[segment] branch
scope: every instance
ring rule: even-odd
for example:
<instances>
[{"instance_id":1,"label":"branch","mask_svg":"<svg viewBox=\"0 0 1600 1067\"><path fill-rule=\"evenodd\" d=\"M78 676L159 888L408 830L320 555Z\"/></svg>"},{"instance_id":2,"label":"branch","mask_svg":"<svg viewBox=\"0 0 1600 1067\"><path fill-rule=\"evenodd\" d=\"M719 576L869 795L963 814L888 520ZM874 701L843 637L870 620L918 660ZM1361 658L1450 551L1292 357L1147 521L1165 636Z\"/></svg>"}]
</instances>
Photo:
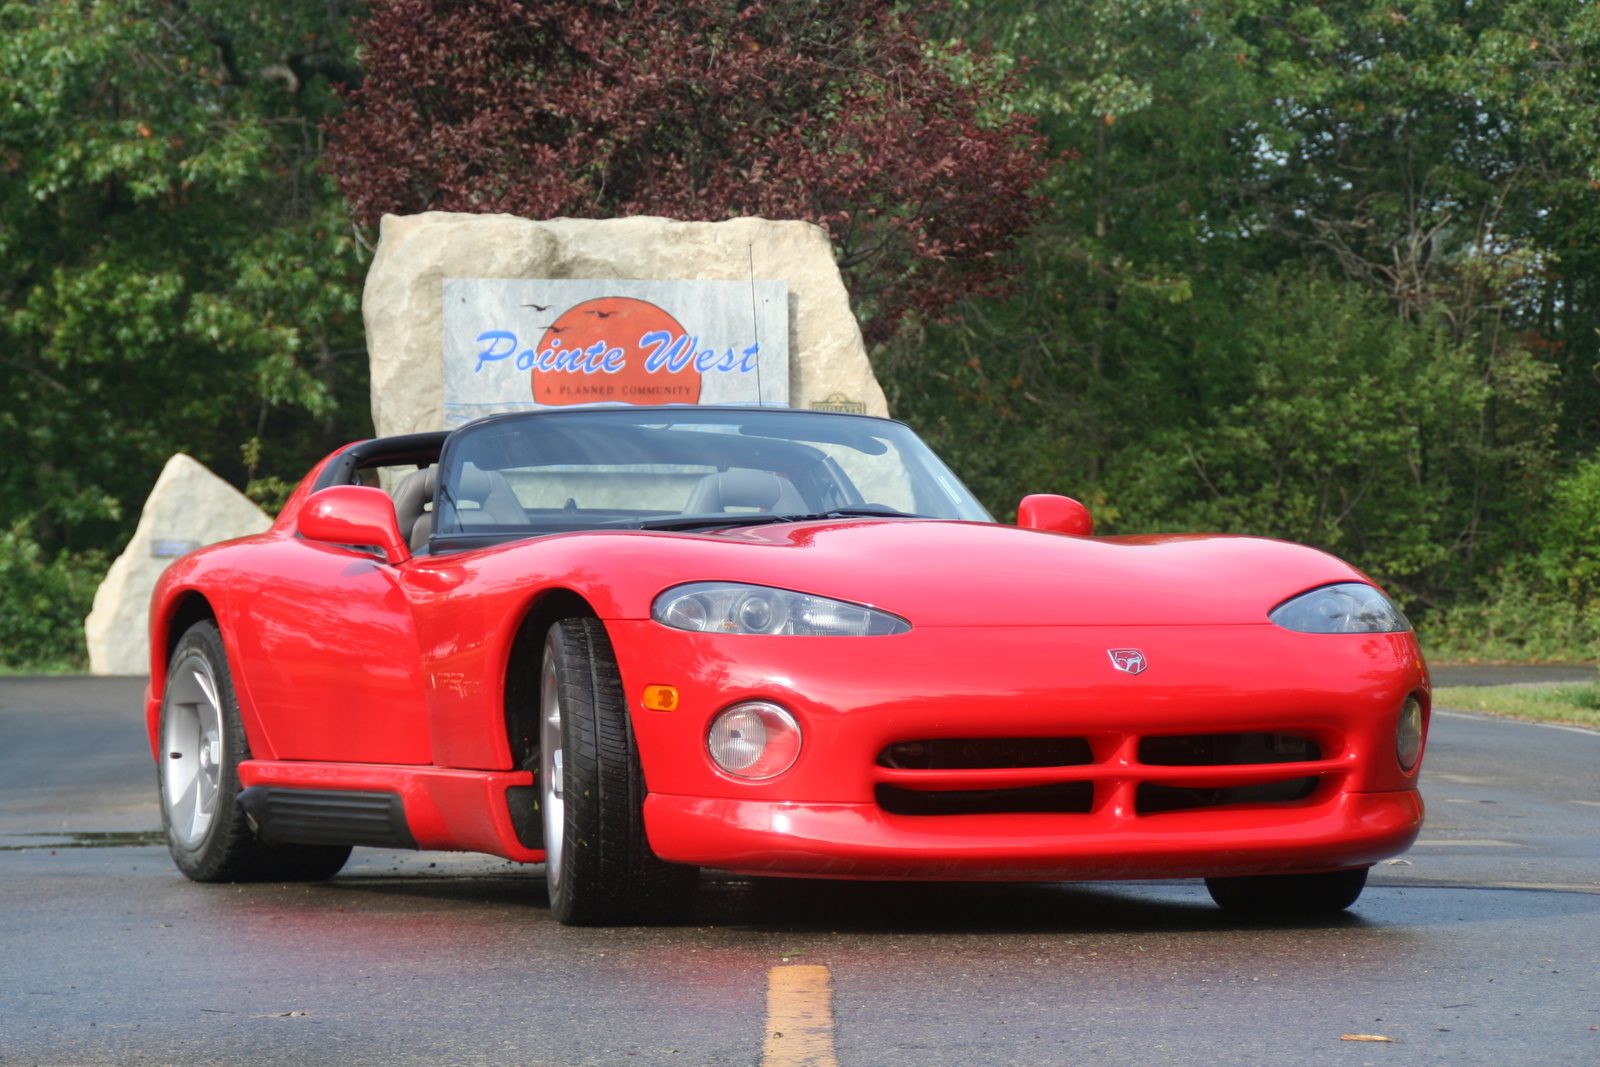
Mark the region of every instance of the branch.
<instances>
[{"instance_id":1,"label":"branch","mask_svg":"<svg viewBox=\"0 0 1600 1067\"><path fill-rule=\"evenodd\" d=\"M58 393L63 394L68 394L73 391L63 383L51 377L34 365L25 363L21 363L9 358L0 358L0 363L22 373L30 375Z\"/></svg>"}]
</instances>

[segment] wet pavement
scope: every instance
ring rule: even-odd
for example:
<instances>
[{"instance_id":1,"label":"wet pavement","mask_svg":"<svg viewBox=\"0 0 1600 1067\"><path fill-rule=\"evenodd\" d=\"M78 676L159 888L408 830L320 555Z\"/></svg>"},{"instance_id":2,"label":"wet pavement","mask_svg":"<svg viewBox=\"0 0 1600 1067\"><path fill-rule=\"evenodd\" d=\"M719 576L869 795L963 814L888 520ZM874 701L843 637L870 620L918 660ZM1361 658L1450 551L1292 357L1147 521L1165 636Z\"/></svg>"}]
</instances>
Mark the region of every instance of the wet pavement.
<instances>
[{"instance_id":1,"label":"wet pavement","mask_svg":"<svg viewBox=\"0 0 1600 1067\"><path fill-rule=\"evenodd\" d=\"M831 1036L840 1065L1221 1062L1236 1064L1594 1064L1600 1056L1600 734L1444 713L1436 715L1423 774L1430 819L1413 851L1374 869L1369 889L1349 916L1313 923L1245 923L1216 911L1199 882L1006 886L761 882L708 874L691 921L674 927L578 930L552 922L541 871L479 856L358 850L343 875L323 885L196 886L183 880L158 842L153 767L139 718L139 682L127 679L0 679L0 1064L323 1063L778 1064L766 1022L773 969L824 967L832 985Z\"/></svg>"}]
</instances>

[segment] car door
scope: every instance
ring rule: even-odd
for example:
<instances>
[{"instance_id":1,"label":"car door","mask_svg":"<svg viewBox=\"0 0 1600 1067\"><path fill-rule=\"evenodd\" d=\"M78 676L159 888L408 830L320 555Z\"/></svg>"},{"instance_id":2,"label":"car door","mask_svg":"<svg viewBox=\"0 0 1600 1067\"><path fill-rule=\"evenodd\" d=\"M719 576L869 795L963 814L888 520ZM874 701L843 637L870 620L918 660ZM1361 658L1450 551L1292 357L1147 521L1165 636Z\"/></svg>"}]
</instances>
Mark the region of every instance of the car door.
<instances>
[{"instance_id":1,"label":"car door","mask_svg":"<svg viewBox=\"0 0 1600 1067\"><path fill-rule=\"evenodd\" d=\"M245 555L234 575L233 669L274 756L279 759L423 765L432 761L416 626L396 568L360 549L291 537L262 545Z\"/></svg>"}]
</instances>

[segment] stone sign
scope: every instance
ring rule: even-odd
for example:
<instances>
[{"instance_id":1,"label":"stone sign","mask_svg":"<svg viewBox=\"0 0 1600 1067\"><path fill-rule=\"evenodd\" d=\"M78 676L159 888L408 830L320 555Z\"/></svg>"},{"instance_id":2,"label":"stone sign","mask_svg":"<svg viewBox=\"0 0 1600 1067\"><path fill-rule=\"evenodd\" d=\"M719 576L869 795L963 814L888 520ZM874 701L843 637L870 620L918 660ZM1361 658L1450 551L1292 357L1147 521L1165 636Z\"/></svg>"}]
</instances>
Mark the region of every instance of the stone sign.
<instances>
[{"instance_id":1,"label":"stone sign","mask_svg":"<svg viewBox=\"0 0 1600 1067\"><path fill-rule=\"evenodd\" d=\"M701 401L726 399L888 414L884 395L872 373L827 234L812 223L745 218L714 222L681 222L659 218L529 220L512 216L436 213L385 217L363 296L375 431L379 436L446 428L471 415L465 406L446 411L446 347L461 345L446 297L447 284L458 300L461 285L481 287L490 279L514 280L495 300L511 302L516 310L536 316L497 324L474 322L466 342L472 366L491 343L485 376L493 365L514 367L524 352L530 365L511 385L516 403L540 403L529 378L542 357L560 381L555 345L544 342L543 312L574 311L571 292L539 289L554 282L587 281L617 298L652 300L650 283L683 281L727 283L720 297L728 324L752 323L760 338L716 335L723 327L682 321L671 304L660 302L690 337L699 336L694 358L712 369L702 376ZM761 345L759 396L724 395L714 379L732 349L736 369L757 339ZM663 363L683 359L688 342L673 352L670 338L661 349L637 344L635 356L614 357L611 365L640 366L653 355ZM781 322L788 359L783 392L766 378ZM608 351L622 344L595 335L584 344L585 359L603 369ZM516 334L515 345L508 338L477 340L480 332ZM465 399L451 387L452 404L493 402ZM600 339L609 344L596 355L587 354ZM752 281L756 296L755 316L749 314ZM617 289L624 281L641 283L638 289ZM674 331L665 323L643 333ZM609 312L609 306L578 309Z\"/></svg>"},{"instance_id":2,"label":"stone sign","mask_svg":"<svg viewBox=\"0 0 1600 1067\"><path fill-rule=\"evenodd\" d=\"M84 626L91 673L140 675L149 673L148 618L151 596L159 576L174 558L204 545L264 531L272 524L270 518L237 490L188 455L179 452L165 464L145 504L135 531L123 553L114 561L97 592Z\"/></svg>"},{"instance_id":3,"label":"stone sign","mask_svg":"<svg viewBox=\"0 0 1600 1067\"><path fill-rule=\"evenodd\" d=\"M593 403L787 404L789 391L787 290L782 280L740 281L523 280L446 278L443 283L443 420L446 429L488 414L550 406Z\"/></svg>"},{"instance_id":4,"label":"stone sign","mask_svg":"<svg viewBox=\"0 0 1600 1067\"><path fill-rule=\"evenodd\" d=\"M795 407L887 415L886 401L872 372L826 232L811 223L744 218L715 222L681 222L659 218L534 221L511 216L436 213L385 217L362 299L371 373L372 416L378 436L442 429L491 411L593 401L788 404ZM271 520L245 497L185 454L166 464L145 506L133 538L101 584L85 626L91 669L96 674L145 674L149 668L147 617L155 582L172 559L202 545L266 530ZM620 322L629 329L615 337L605 327Z\"/></svg>"}]
</instances>

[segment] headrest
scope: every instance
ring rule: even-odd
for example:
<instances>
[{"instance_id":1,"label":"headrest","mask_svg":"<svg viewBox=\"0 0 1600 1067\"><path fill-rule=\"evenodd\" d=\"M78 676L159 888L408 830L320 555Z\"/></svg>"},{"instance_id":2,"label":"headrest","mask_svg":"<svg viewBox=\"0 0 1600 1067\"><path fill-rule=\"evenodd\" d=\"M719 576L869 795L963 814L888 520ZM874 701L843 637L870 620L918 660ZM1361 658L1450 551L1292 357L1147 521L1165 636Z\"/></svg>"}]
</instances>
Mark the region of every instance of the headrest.
<instances>
[{"instance_id":1,"label":"headrest","mask_svg":"<svg viewBox=\"0 0 1600 1067\"><path fill-rule=\"evenodd\" d=\"M503 482L503 478L496 472L485 471L468 462L463 465L456 488L456 498L483 502L496 487L497 482Z\"/></svg>"},{"instance_id":2,"label":"headrest","mask_svg":"<svg viewBox=\"0 0 1600 1067\"><path fill-rule=\"evenodd\" d=\"M771 509L778 501L782 491L782 484L777 476L768 472L744 469L735 469L717 475L719 493L723 507L749 507L765 510Z\"/></svg>"}]
</instances>

